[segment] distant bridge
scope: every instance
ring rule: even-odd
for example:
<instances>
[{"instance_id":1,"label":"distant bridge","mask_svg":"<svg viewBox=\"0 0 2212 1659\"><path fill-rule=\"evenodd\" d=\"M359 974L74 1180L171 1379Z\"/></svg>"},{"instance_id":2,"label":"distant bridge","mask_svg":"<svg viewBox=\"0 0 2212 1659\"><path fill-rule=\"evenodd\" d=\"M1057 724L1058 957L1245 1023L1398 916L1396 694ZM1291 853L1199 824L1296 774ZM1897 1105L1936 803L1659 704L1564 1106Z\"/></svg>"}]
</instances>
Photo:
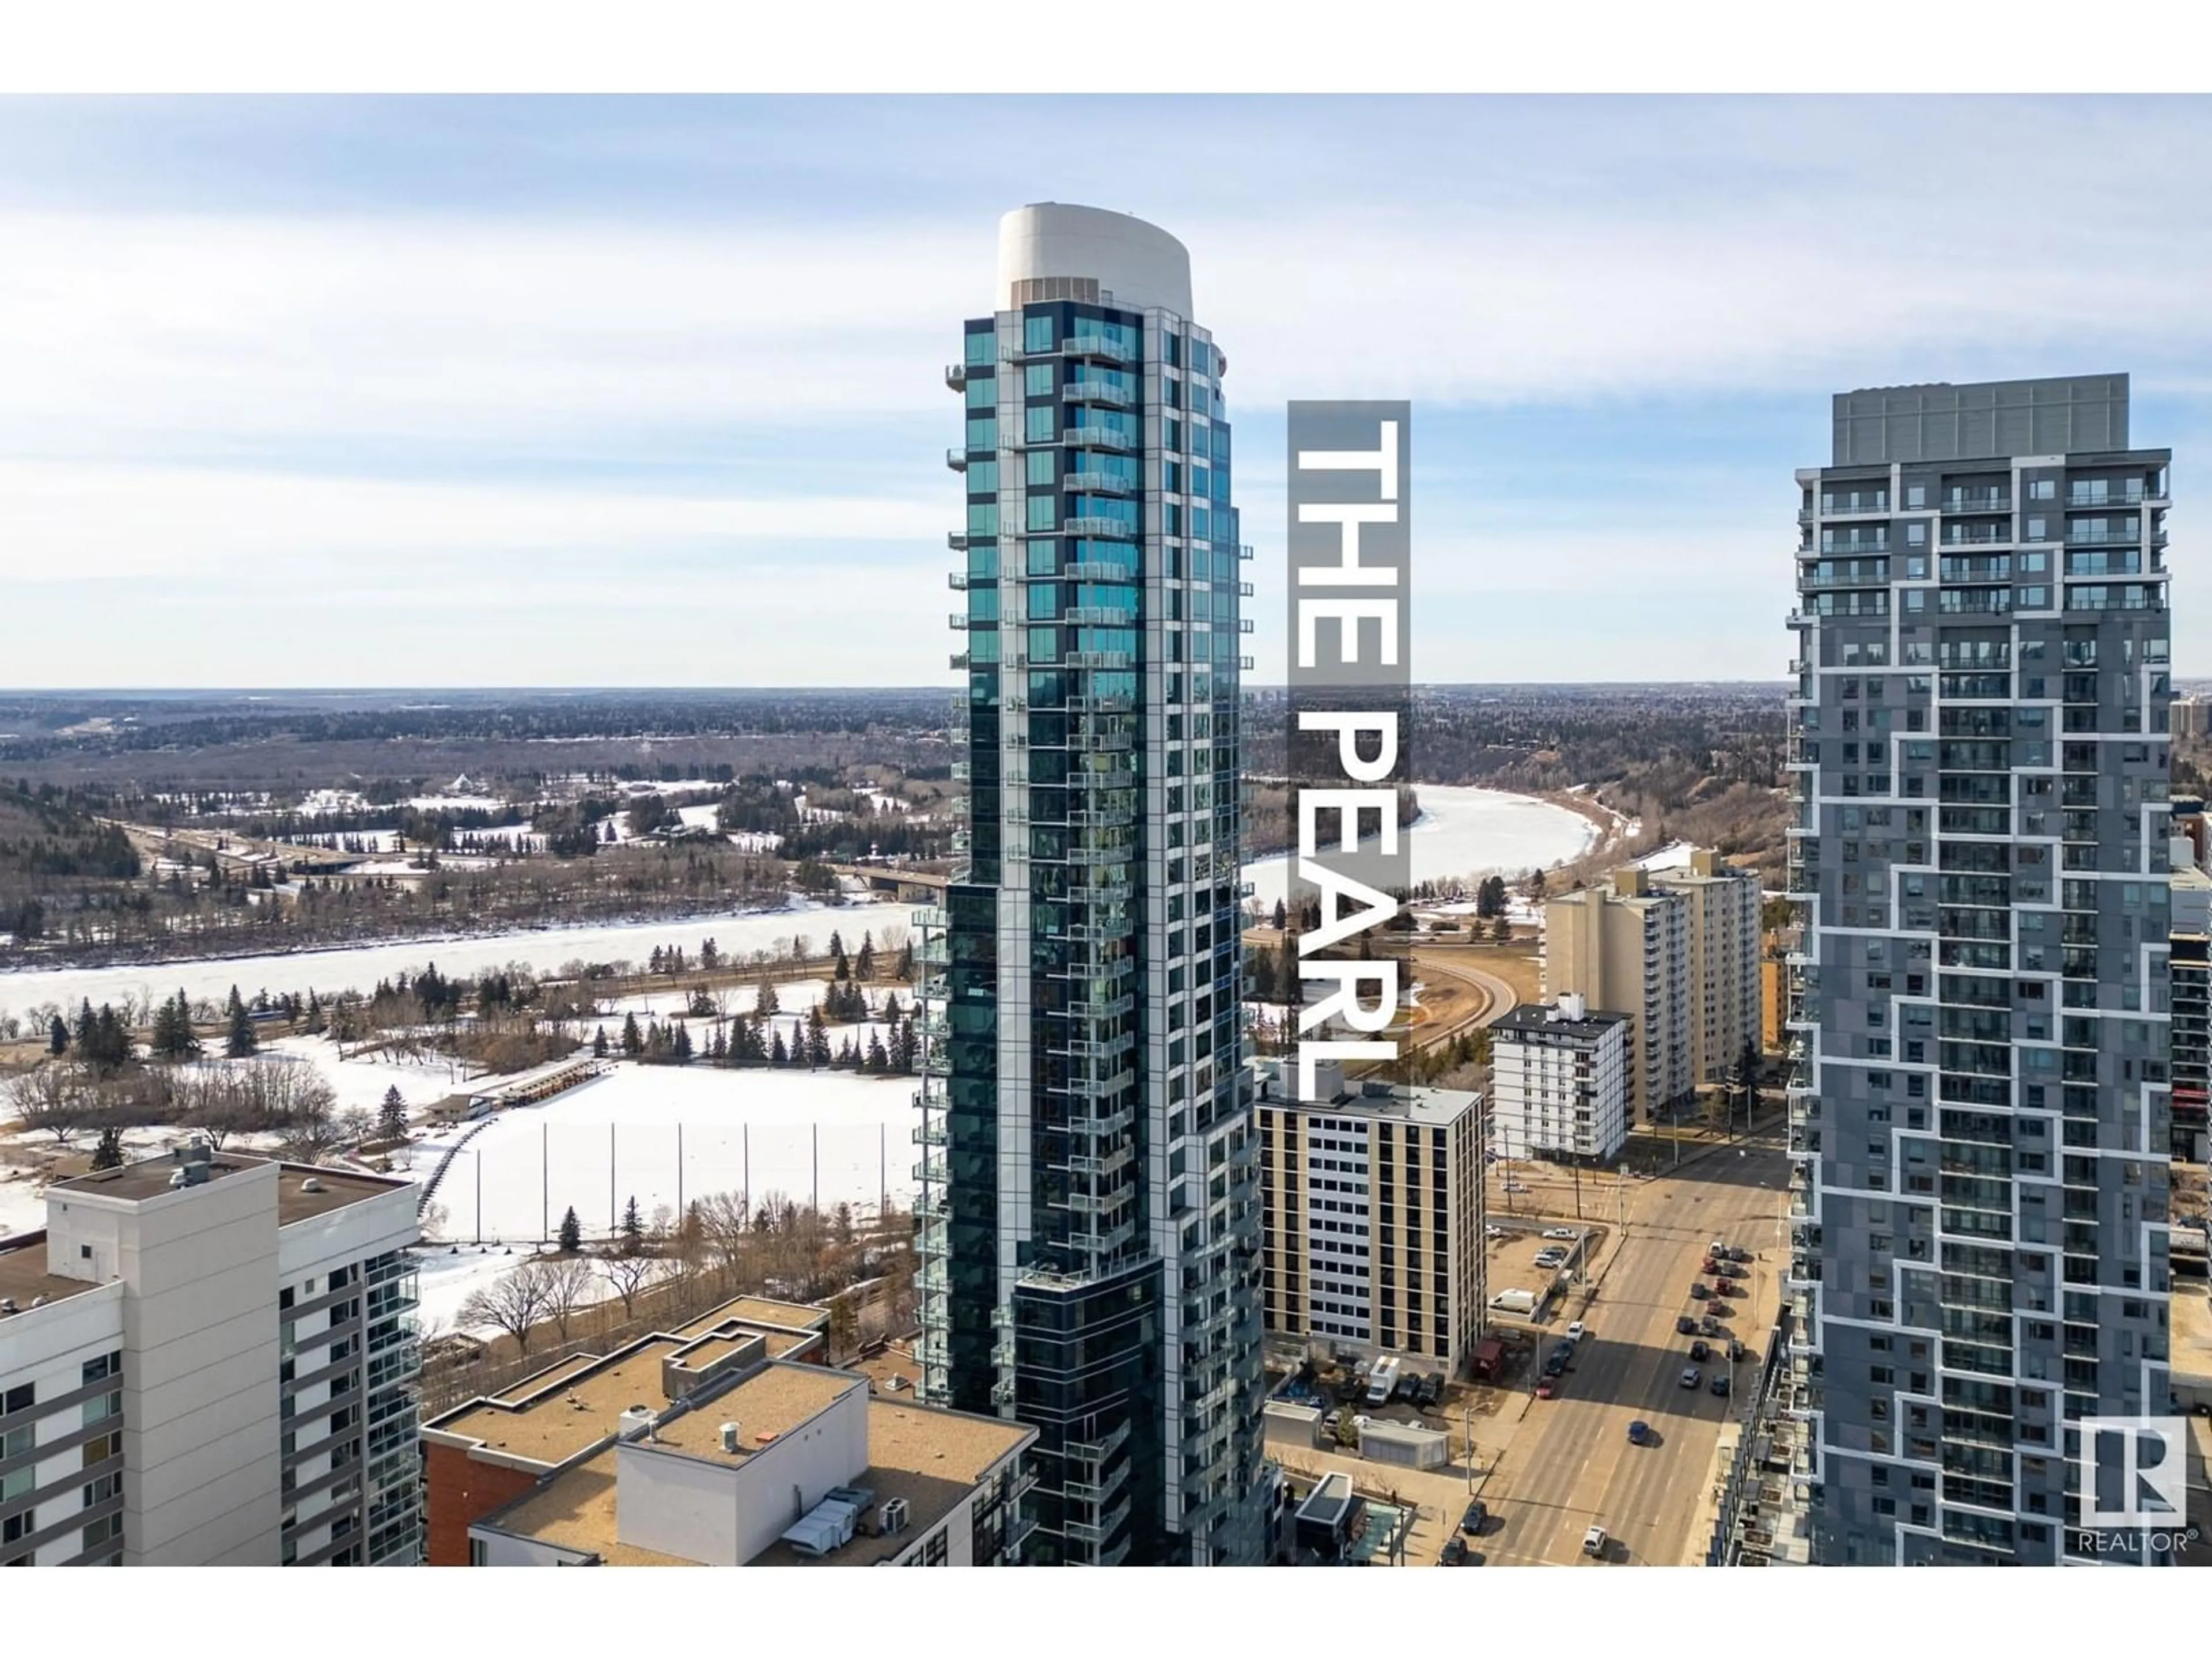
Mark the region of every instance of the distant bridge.
<instances>
[{"instance_id":1,"label":"distant bridge","mask_svg":"<svg viewBox=\"0 0 2212 1659\"><path fill-rule=\"evenodd\" d=\"M890 894L901 902L933 902L940 900L950 881L946 875L921 871L879 866L830 865L833 874L859 881L876 891Z\"/></svg>"}]
</instances>

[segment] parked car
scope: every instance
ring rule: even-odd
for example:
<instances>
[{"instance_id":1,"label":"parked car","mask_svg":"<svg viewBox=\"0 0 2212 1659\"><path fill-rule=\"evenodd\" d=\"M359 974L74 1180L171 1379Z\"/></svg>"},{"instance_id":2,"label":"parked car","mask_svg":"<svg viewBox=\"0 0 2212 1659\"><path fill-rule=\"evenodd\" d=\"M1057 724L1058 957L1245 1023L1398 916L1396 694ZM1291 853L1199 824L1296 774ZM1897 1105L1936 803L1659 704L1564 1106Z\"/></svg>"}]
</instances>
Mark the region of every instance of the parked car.
<instances>
[{"instance_id":1,"label":"parked car","mask_svg":"<svg viewBox=\"0 0 2212 1659\"><path fill-rule=\"evenodd\" d=\"M1434 1409L1441 1401L1446 1381L1443 1372L1431 1372L1422 1378L1416 1397L1416 1404L1424 1410Z\"/></svg>"},{"instance_id":2,"label":"parked car","mask_svg":"<svg viewBox=\"0 0 2212 1659\"><path fill-rule=\"evenodd\" d=\"M1731 1337L1728 1344L1728 1353L1730 1363L1741 1363L1745 1356L1744 1346L1740 1340Z\"/></svg>"},{"instance_id":3,"label":"parked car","mask_svg":"<svg viewBox=\"0 0 2212 1659\"><path fill-rule=\"evenodd\" d=\"M1711 1352L1708 1344L1703 1340L1694 1340L1690 1346L1689 1352L1690 1357L1694 1362L1704 1363L1709 1359Z\"/></svg>"},{"instance_id":4,"label":"parked car","mask_svg":"<svg viewBox=\"0 0 2212 1659\"><path fill-rule=\"evenodd\" d=\"M1563 1385L1563 1379L1556 1376L1547 1376L1539 1382L1535 1390L1536 1398L1546 1401L1555 1399Z\"/></svg>"},{"instance_id":5,"label":"parked car","mask_svg":"<svg viewBox=\"0 0 2212 1659\"><path fill-rule=\"evenodd\" d=\"M1711 1293L1707 1287L1702 1281L1693 1283L1690 1289L1689 1294L1692 1299L1702 1301L1708 1298Z\"/></svg>"},{"instance_id":6,"label":"parked car","mask_svg":"<svg viewBox=\"0 0 2212 1659\"><path fill-rule=\"evenodd\" d=\"M1389 1397L1392 1403L1415 1403L1423 1381L1418 1373L1407 1372L1401 1375L1393 1389Z\"/></svg>"},{"instance_id":7,"label":"parked car","mask_svg":"<svg viewBox=\"0 0 2212 1659\"><path fill-rule=\"evenodd\" d=\"M1733 1247L1728 1252L1728 1259L1738 1264L1748 1263L1752 1259L1752 1253L1747 1249L1741 1247Z\"/></svg>"},{"instance_id":8,"label":"parked car","mask_svg":"<svg viewBox=\"0 0 2212 1659\"><path fill-rule=\"evenodd\" d=\"M1548 1247L1537 1253L1534 1259L1535 1265L1540 1267L1553 1267L1563 1265L1567 1259L1565 1254L1555 1247Z\"/></svg>"},{"instance_id":9,"label":"parked car","mask_svg":"<svg viewBox=\"0 0 2212 1659\"><path fill-rule=\"evenodd\" d=\"M1469 1501L1463 1514L1460 1526L1460 1532L1470 1536L1480 1535L1486 1526L1488 1516L1486 1506L1481 1499Z\"/></svg>"},{"instance_id":10,"label":"parked car","mask_svg":"<svg viewBox=\"0 0 2212 1659\"><path fill-rule=\"evenodd\" d=\"M1727 1370L1716 1370L1711 1378L1710 1384L1711 1392L1716 1395L1725 1396L1730 1393L1730 1378Z\"/></svg>"},{"instance_id":11,"label":"parked car","mask_svg":"<svg viewBox=\"0 0 2212 1659\"><path fill-rule=\"evenodd\" d=\"M1440 1565L1456 1566L1464 1564L1468 1552L1465 1540L1455 1534L1444 1544L1440 1558Z\"/></svg>"},{"instance_id":12,"label":"parked car","mask_svg":"<svg viewBox=\"0 0 2212 1659\"><path fill-rule=\"evenodd\" d=\"M1640 1419L1631 1422L1627 1432L1630 1443L1641 1446L1648 1443L1652 1437L1649 1423Z\"/></svg>"},{"instance_id":13,"label":"parked car","mask_svg":"<svg viewBox=\"0 0 2212 1659\"><path fill-rule=\"evenodd\" d=\"M1725 1330L1718 1318L1710 1314L1700 1320L1698 1327L1700 1333L1705 1336L1716 1338L1725 1335Z\"/></svg>"},{"instance_id":14,"label":"parked car","mask_svg":"<svg viewBox=\"0 0 2212 1659\"><path fill-rule=\"evenodd\" d=\"M1571 1342L1579 1344L1588 1332L1584 1322L1577 1321L1570 1323L1565 1330L1565 1340Z\"/></svg>"},{"instance_id":15,"label":"parked car","mask_svg":"<svg viewBox=\"0 0 2212 1659\"><path fill-rule=\"evenodd\" d=\"M1680 1376L1680 1386L1685 1389L1695 1389L1700 1386L1702 1380L1702 1373L1697 1366L1691 1366L1684 1368Z\"/></svg>"},{"instance_id":16,"label":"parked car","mask_svg":"<svg viewBox=\"0 0 2212 1659\"><path fill-rule=\"evenodd\" d=\"M1719 1259L1710 1255L1702 1261L1700 1272L1710 1274L1717 1274L1723 1270Z\"/></svg>"},{"instance_id":17,"label":"parked car","mask_svg":"<svg viewBox=\"0 0 2212 1659\"><path fill-rule=\"evenodd\" d=\"M1562 1226L1548 1228L1542 1231L1541 1237L1547 1239L1566 1241L1577 1241L1582 1236L1577 1229Z\"/></svg>"},{"instance_id":18,"label":"parked car","mask_svg":"<svg viewBox=\"0 0 2212 1659\"><path fill-rule=\"evenodd\" d=\"M1484 1233L1486 1238L1495 1239L1504 1237L1506 1231L1505 1228L1494 1224L1485 1225Z\"/></svg>"},{"instance_id":19,"label":"parked car","mask_svg":"<svg viewBox=\"0 0 2212 1659\"><path fill-rule=\"evenodd\" d=\"M1557 1378L1567 1369L1567 1360L1564 1356L1555 1353L1547 1358L1542 1369L1542 1375L1547 1378Z\"/></svg>"},{"instance_id":20,"label":"parked car","mask_svg":"<svg viewBox=\"0 0 2212 1659\"><path fill-rule=\"evenodd\" d=\"M1690 1316L1685 1315L1678 1317L1676 1329L1678 1334L1694 1334L1698 1328L1698 1321Z\"/></svg>"},{"instance_id":21,"label":"parked car","mask_svg":"<svg viewBox=\"0 0 2212 1659\"><path fill-rule=\"evenodd\" d=\"M1583 1553L1594 1559L1603 1559L1610 1541L1605 1528L1601 1525L1593 1525L1587 1530L1583 1541Z\"/></svg>"}]
</instances>

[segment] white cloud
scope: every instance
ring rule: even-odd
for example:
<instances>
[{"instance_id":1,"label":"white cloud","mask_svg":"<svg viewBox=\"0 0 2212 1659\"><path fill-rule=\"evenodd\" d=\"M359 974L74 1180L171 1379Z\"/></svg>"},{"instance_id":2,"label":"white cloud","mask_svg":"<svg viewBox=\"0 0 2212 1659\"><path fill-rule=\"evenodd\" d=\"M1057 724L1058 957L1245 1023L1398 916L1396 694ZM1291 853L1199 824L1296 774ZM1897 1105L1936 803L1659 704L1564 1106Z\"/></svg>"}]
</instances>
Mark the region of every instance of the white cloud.
<instances>
[{"instance_id":1,"label":"white cloud","mask_svg":"<svg viewBox=\"0 0 2212 1659\"><path fill-rule=\"evenodd\" d=\"M558 553L601 557L617 568L670 553L726 550L733 561L758 556L762 547L828 540L943 544L944 531L957 514L947 502L878 497L705 495L560 487L397 482L240 469L102 466L79 464L0 461L0 577L15 586L87 578L240 571L262 561L291 561L321 580L343 571L326 561L366 561L416 580L501 556Z\"/></svg>"}]
</instances>

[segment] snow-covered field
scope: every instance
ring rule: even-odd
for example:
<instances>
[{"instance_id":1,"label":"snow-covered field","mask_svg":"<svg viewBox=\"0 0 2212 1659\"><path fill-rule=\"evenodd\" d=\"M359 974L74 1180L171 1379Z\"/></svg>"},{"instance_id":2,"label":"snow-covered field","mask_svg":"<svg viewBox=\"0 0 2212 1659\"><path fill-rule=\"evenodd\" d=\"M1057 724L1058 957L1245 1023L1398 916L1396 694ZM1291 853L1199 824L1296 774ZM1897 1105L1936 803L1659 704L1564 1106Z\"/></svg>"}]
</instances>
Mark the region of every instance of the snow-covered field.
<instances>
[{"instance_id":1,"label":"snow-covered field","mask_svg":"<svg viewBox=\"0 0 2212 1659\"><path fill-rule=\"evenodd\" d=\"M906 927L911 905L873 902L836 907L804 905L686 920L514 932L485 936L161 965L0 972L0 1012L18 1013L47 1003L74 1008L81 1000L118 1001L126 996L162 998L181 988L192 1000L222 1000L234 984L246 994L318 992L326 998L344 988L371 990L379 981L416 972L433 963L448 975L471 975L518 963L547 973L572 960L646 962L654 946L679 946L694 957L703 940L712 937L725 957L788 949L794 935L804 935L817 951L836 928L854 949L861 933L872 928L881 950L887 928Z\"/></svg>"},{"instance_id":2,"label":"snow-covered field","mask_svg":"<svg viewBox=\"0 0 2212 1659\"><path fill-rule=\"evenodd\" d=\"M532 1246L463 1243L427 1246L416 1254L420 1290L416 1319L425 1339L459 1331L486 1338L497 1335L496 1327L463 1324L459 1312L471 1292L487 1288L531 1258ZM596 1285L582 1297L580 1306L611 1298L617 1292L602 1272Z\"/></svg>"},{"instance_id":3,"label":"snow-covered field","mask_svg":"<svg viewBox=\"0 0 2212 1659\"><path fill-rule=\"evenodd\" d=\"M1530 797L1474 787L1418 785L1422 811L1408 834L1413 881L1470 880L1491 873L1514 875L1531 867L1547 867L1583 856L1597 842L1597 826L1571 810ZM1247 866L1244 877L1255 885L1255 902L1265 911L1286 895L1289 869L1288 855L1277 855Z\"/></svg>"},{"instance_id":4,"label":"snow-covered field","mask_svg":"<svg viewBox=\"0 0 2212 1659\"><path fill-rule=\"evenodd\" d=\"M883 1194L904 1200L914 1190L916 1079L770 1069L730 1070L623 1065L604 1078L541 1106L504 1112L467 1141L434 1197L442 1238L539 1241L556 1228L563 1211L573 1205L588 1235L609 1235L632 1196L645 1217L716 1192L781 1193L798 1200L874 1207ZM426 1177L461 1132L458 1127L419 1144L407 1157L412 1170Z\"/></svg>"}]
</instances>

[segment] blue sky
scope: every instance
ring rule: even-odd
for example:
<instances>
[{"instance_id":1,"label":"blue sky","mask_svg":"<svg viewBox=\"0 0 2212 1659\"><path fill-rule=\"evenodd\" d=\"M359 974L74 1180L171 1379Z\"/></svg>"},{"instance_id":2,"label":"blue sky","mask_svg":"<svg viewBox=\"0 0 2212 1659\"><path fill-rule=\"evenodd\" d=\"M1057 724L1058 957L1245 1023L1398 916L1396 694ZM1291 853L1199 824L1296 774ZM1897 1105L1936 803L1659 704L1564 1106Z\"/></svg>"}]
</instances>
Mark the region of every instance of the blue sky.
<instances>
[{"instance_id":1,"label":"blue sky","mask_svg":"<svg viewBox=\"0 0 2212 1659\"><path fill-rule=\"evenodd\" d=\"M1289 398L1410 396L1415 400L1416 675L1427 680L1778 678L1788 653L1795 468L1826 459L1829 393L1865 385L2127 369L2135 374L2135 441L2178 451L2177 644L2181 673L2212 673L2212 593L2187 550L2195 455L2212 435L2212 106L2200 100L1241 99L0 100L0 685L924 684L948 680L945 532L962 520L957 480L940 465L962 416L941 378L965 318L991 308L997 215L1027 200L1074 200L1139 213L1191 247L1197 312L1227 350L1261 679L1281 674L1281 404Z\"/></svg>"}]
</instances>

